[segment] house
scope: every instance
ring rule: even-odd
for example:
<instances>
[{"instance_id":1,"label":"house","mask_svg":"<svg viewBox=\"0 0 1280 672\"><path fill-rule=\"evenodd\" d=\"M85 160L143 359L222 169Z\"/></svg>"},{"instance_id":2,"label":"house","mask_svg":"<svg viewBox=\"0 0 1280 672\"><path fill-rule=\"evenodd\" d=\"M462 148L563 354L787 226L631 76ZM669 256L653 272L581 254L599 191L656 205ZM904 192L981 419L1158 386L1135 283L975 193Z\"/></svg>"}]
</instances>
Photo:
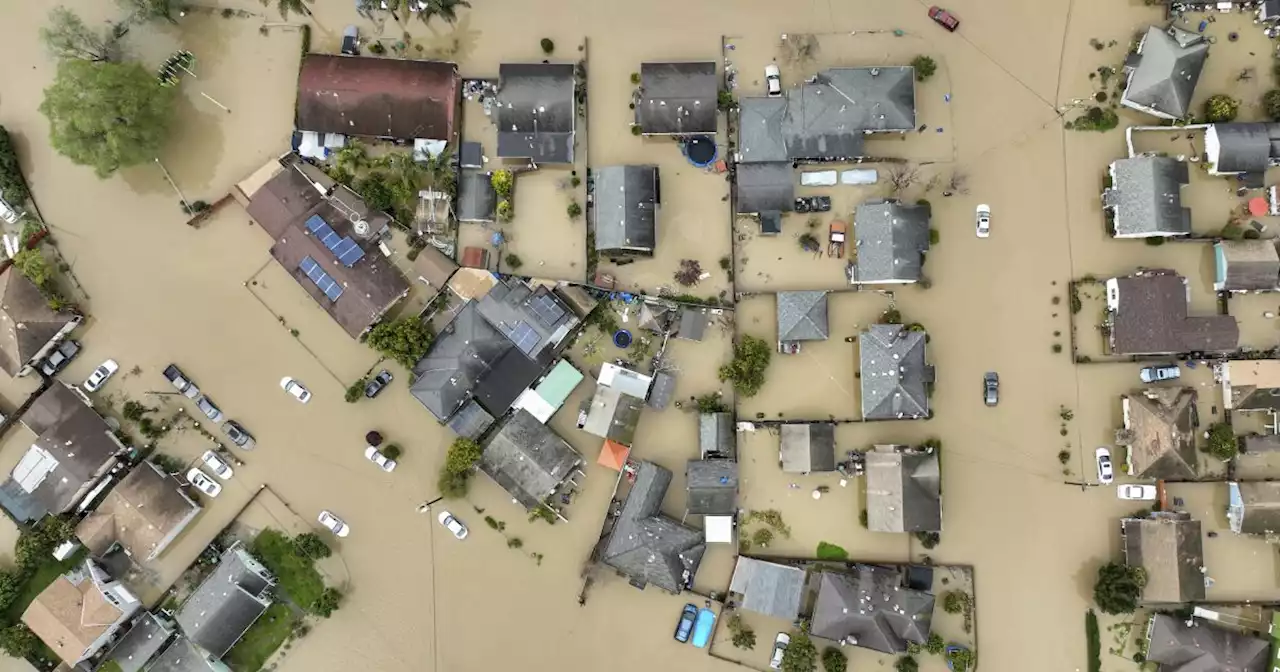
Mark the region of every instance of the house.
<instances>
[{"instance_id":1,"label":"house","mask_svg":"<svg viewBox=\"0 0 1280 672\"><path fill-rule=\"evenodd\" d=\"M783 349L783 345L803 341L826 340L829 334L828 313L828 299L826 291L789 291L777 293L777 317L779 350Z\"/></svg>"},{"instance_id":2,"label":"house","mask_svg":"<svg viewBox=\"0 0 1280 672\"><path fill-rule=\"evenodd\" d=\"M1275 291L1280 287L1280 255L1273 240L1223 240L1214 244L1215 271L1214 291L1228 291L1233 293Z\"/></svg>"},{"instance_id":3,"label":"house","mask_svg":"<svg viewBox=\"0 0 1280 672\"><path fill-rule=\"evenodd\" d=\"M727 412L699 413L699 445L701 459L715 458L736 459L736 437L733 413Z\"/></svg>"},{"instance_id":4,"label":"house","mask_svg":"<svg viewBox=\"0 0 1280 672\"><path fill-rule=\"evenodd\" d=\"M411 394L441 421L446 421L471 398L474 390L496 362L515 346L480 315L474 301L465 304L450 323L436 338L426 356L414 366Z\"/></svg>"},{"instance_id":5,"label":"house","mask_svg":"<svg viewBox=\"0 0 1280 672\"><path fill-rule=\"evenodd\" d=\"M449 280L459 267L455 261L431 245L421 249L413 262L413 269L417 274L417 280L429 288L428 301L446 289Z\"/></svg>"},{"instance_id":6,"label":"house","mask_svg":"<svg viewBox=\"0 0 1280 672\"><path fill-rule=\"evenodd\" d=\"M86 560L83 564L54 580L30 604L22 615L22 622L60 658L73 667L93 657L122 631L134 613L141 608L140 600L92 560Z\"/></svg>"},{"instance_id":7,"label":"house","mask_svg":"<svg viewBox=\"0 0 1280 672\"><path fill-rule=\"evenodd\" d=\"M653 381L652 377L606 362L602 366L597 382L597 387L583 423L580 428L595 436L616 441L629 447L632 443L637 424Z\"/></svg>"},{"instance_id":8,"label":"house","mask_svg":"<svg viewBox=\"0 0 1280 672\"><path fill-rule=\"evenodd\" d=\"M1211 124L1204 134L1205 158L1210 174L1219 175L1262 174L1270 167L1280 165L1280 123L1259 123L1236 122Z\"/></svg>"},{"instance_id":9,"label":"house","mask_svg":"<svg viewBox=\"0 0 1280 672\"><path fill-rule=\"evenodd\" d=\"M1144 569L1148 577L1140 598L1143 603L1183 603L1204 600L1206 593L1203 546L1200 521L1192 520L1187 513L1157 512L1143 518L1125 518L1121 520L1121 543L1126 564Z\"/></svg>"},{"instance_id":10,"label":"house","mask_svg":"<svg viewBox=\"0 0 1280 672\"><path fill-rule=\"evenodd\" d=\"M33 365L55 349L82 321L82 316L66 311L54 311L40 290L23 273L13 272L0 275L0 368L11 377L24 376L33 371Z\"/></svg>"},{"instance_id":11,"label":"house","mask_svg":"<svg viewBox=\"0 0 1280 672\"><path fill-rule=\"evenodd\" d=\"M650 583L670 593L678 594L691 586L706 548L702 533L661 514L660 505L672 478L671 471L650 462L642 461L636 463L634 480L598 560L629 578L632 585L642 589Z\"/></svg>"},{"instance_id":12,"label":"house","mask_svg":"<svg viewBox=\"0 0 1280 672\"><path fill-rule=\"evenodd\" d=\"M492 173L469 169L463 169L460 175L457 186L457 217L458 222L487 223L495 222L498 197L492 183Z\"/></svg>"},{"instance_id":13,"label":"house","mask_svg":"<svg viewBox=\"0 0 1280 672\"><path fill-rule=\"evenodd\" d=\"M231 668L199 647L186 637L180 634L165 649L144 672L231 672Z\"/></svg>"},{"instance_id":14,"label":"house","mask_svg":"<svg viewBox=\"0 0 1280 672\"><path fill-rule=\"evenodd\" d=\"M858 206L854 215L854 234L856 254L848 266L849 282L853 285L882 284L907 284L921 281L925 253L930 249L930 227L931 207L926 203L908 205L893 199L880 199L864 202Z\"/></svg>"},{"instance_id":15,"label":"house","mask_svg":"<svg viewBox=\"0 0 1280 672\"><path fill-rule=\"evenodd\" d=\"M1140 156L1114 161L1109 166L1110 186L1103 191L1102 198L1104 210L1110 220L1109 228L1114 238L1135 238L1185 236L1191 233L1190 210L1182 205L1181 188L1189 183L1188 165L1173 158L1156 156Z\"/></svg>"},{"instance_id":16,"label":"house","mask_svg":"<svg viewBox=\"0 0 1280 672\"><path fill-rule=\"evenodd\" d=\"M1280 482L1270 481L1253 481L1251 482L1228 482L1228 499L1227 518L1232 532L1263 536L1269 539L1274 538L1280 533Z\"/></svg>"},{"instance_id":17,"label":"house","mask_svg":"<svg viewBox=\"0 0 1280 672\"><path fill-rule=\"evenodd\" d=\"M478 467L528 510L537 509L583 464L582 456L552 430L525 410L519 410L510 416L487 440Z\"/></svg>"},{"instance_id":18,"label":"house","mask_svg":"<svg viewBox=\"0 0 1280 672\"><path fill-rule=\"evenodd\" d=\"M313 53L304 55L299 74L296 126L301 131L381 138L400 141L432 140L448 143L456 141L459 129L461 79L456 64L448 62L349 56Z\"/></svg>"},{"instance_id":19,"label":"house","mask_svg":"<svg viewBox=\"0 0 1280 672\"><path fill-rule=\"evenodd\" d=\"M1228 361L1215 365L1215 377L1221 381L1224 405L1227 410L1238 412L1255 412L1260 411L1274 413L1280 409L1280 360L1269 359L1245 360Z\"/></svg>"},{"instance_id":20,"label":"house","mask_svg":"<svg viewBox=\"0 0 1280 672\"><path fill-rule=\"evenodd\" d=\"M275 241L270 250L272 256L316 302L353 338L358 338L372 328L391 308L408 294L409 284L377 246L387 233L391 219L385 213L371 210L357 194L344 186L335 184L295 156L288 156L271 178L255 191L248 193L248 213Z\"/></svg>"},{"instance_id":21,"label":"house","mask_svg":"<svg viewBox=\"0 0 1280 672\"><path fill-rule=\"evenodd\" d=\"M574 160L576 109L575 99L576 91L574 65L546 63L500 64L497 103L498 157L505 159L524 159L533 164L571 164Z\"/></svg>"},{"instance_id":22,"label":"house","mask_svg":"<svg viewBox=\"0 0 1280 672\"><path fill-rule=\"evenodd\" d=\"M804 594L806 571L800 567L739 555L737 559L729 588L729 600L735 603L737 608L771 616L786 622L796 621L799 615Z\"/></svg>"},{"instance_id":23,"label":"house","mask_svg":"<svg viewBox=\"0 0 1280 672\"><path fill-rule=\"evenodd\" d=\"M737 511L738 465L732 460L720 459L692 460L687 462L686 469L687 502L686 507L687 513L709 516L735 516Z\"/></svg>"},{"instance_id":24,"label":"house","mask_svg":"<svg viewBox=\"0 0 1280 672\"><path fill-rule=\"evenodd\" d=\"M718 315L722 311L702 307L682 306L679 312L679 320L673 335L679 339L695 341L702 341L712 315Z\"/></svg>"},{"instance_id":25,"label":"house","mask_svg":"<svg viewBox=\"0 0 1280 672\"><path fill-rule=\"evenodd\" d=\"M934 368L926 363L926 334L922 331L909 330L902 325L876 324L863 331L858 337L860 364L861 407L863 420L923 419L931 416L929 394L934 378Z\"/></svg>"},{"instance_id":26,"label":"house","mask_svg":"<svg viewBox=\"0 0 1280 672\"><path fill-rule=\"evenodd\" d=\"M512 406L513 410L523 409L527 411L541 422L546 423L556 411L560 409L573 391L585 377L566 360L562 359L535 385L523 391Z\"/></svg>"},{"instance_id":27,"label":"house","mask_svg":"<svg viewBox=\"0 0 1280 672\"><path fill-rule=\"evenodd\" d=\"M1273 22L1280 19L1280 0L1263 0L1258 10L1257 18L1261 21L1266 22Z\"/></svg>"},{"instance_id":28,"label":"house","mask_svg":"<svg viewBox=\"0 0 1280 672\"><path fill-rule=\"evenodd\" d=\"M867 527L874 532L937 532L942 530L941 491L940 467L937 453L931 449L919 449L893 445L878 445L865 454Z\"/></svg>"},{"instance_id":29,"label":"house","mask_svg":"<svg viewBox=\"0 0 1280 672\"><path fill-rule=\"evenodd\" d=\"M644 135L671 135L716 134L718 125L717 109L719 85L714 61L701 62L641 63L639 99L635 105L635 120Z\"/></svg>"},{"instance_id":30,"label":"house","mask_svg":"<svg viewBox=\"0 0 1280 672\"><path fill-rule=\"evenodd\" d=\"M60 382L54 382L21 417L21 422L38 437L12 470L10 478L0 489L0 501L19 519L34 520L46 515L69 512L118 462L117 456L129 450L116 437L109 426L78 391Z\"/></svg>"},{"instance_id":31,"label":"house","mask_svg":"<svg viewBox=\"0 0 1280 672\"><path fill-rule=\"evenodd\" d=\"M1199 618L1185 619L1172 614L1158 613L1152 616L1147 629L1146 661L1156 663L1158 672L1266 672L1270 670L1271 642L1219 624Z\"/></svg>"},{"instance_id":32,"label":"house","mask_svg":"<svg viewBox=\"0 0 1280 672\"><path fill-rule=\"evenodd\" d=\"M827 472L835 470L835 454L834 423L787 423L780 426L780 460L783 471L793 473Z\"/></svg>"},{"instance_id":33,"label":"house","mask_svg":"<svg viewBox=\"0 0 1280 672\"><path fill-rule=\"evenodd\" d=\"M1140 478L1158 480L1195 480L1197 473L1197 454L1195 444L1195 434L1199 423L1196 411L1196 393L1191 388L1148 388L1139 393L1121 396L1124 429L1117 443L1128 446L1128 464L1132 474Z\"/></svg>"},{"instance_id":34,"label":"house","mask_svg":"<svg viewBox=\"0 0 1280 672\"><path fill-rule=\"evenodd\" d=\"M810 632L814 636L890 654L904 653L910 644L923 644L930 634L935 598L929 593L905 587L900 571L887 567L859 564L848 572L822 571L820 575Z\"/></svg>"},{"instance_id":35,"label":"house","mask_svg":"<svg viewBox=\"0 0 1280 672\"><path fill-rule=\"evenodd\" d=\"M141 672L144 668L166 645L177 630L176 625L165 616L143 610L133 622L126 633L118 640L105 656L105 660L116 664L121 672Z\"/></svg>"},{"instance_id":36,"label":"house","mask_svg":"<svg viewBox=\"0 0 1280 672\"><path fill-rule=\"evenodd\" d=\"M594 193L593 219L595 235L595 250L608 257L652 256L656 247L656 231L657 215L661 200L658 167L650 165L606 166L593 170L595 188Z\"/></svg>"},{"instance_id":37,"label":"house","mask_svg":"<svg viewBox=\"0 0 1280 672\"><path fill-rule=\"evenodd\" d=\"M1112 354L1157 355L1192 353L1221 353L1236 350L1239 338L1239 328L1234 317L1227 315L1192 317L1188 315L1190 292L1186 279L1170 270L1147 270L1125 277L1113 278L1106 281L1108 315L1103 328L1109 328L1109 343Z\"/></svg>"},{"instance_id":38,"label":"house","mask_svg":"<svg viewBox=\"0 0 1280 672\"><path fill-rule=\"evenodd\" d=\"M1152 25L1140 42L1136 52L1125 61L1124 68L1128 76L1127 84L1121 98L1122 105L1165 119L1175 120L1190 117L1190 107L1196 86L1208 54L1209 45L1202 35L1171 26L1166 30Z\"/></svg>"},{"instance_id":39,"label":"house","mask_svg":"<svg viewBox=\"0 0 1280 672\"><path fill-rule=\"evenodd\" d=\"M187 495L182 484L149 461L145 461L138 465L109 492L95 510L83 519L76 527L76 535L93 556L102 557L117 543L134 561L147 562L157 558L198 514L202 508Z\"/></svg>"},{"instance_id":40,"label":"house","mask_svg":"<svg viewBox=\"0 0 1280 672\"><path fill-rule=\"evenodd\" d=\"M267 569L237 543L224 552L214 570L186 600L176 614L176 618L186 638L216 658L223 658L272 603L271 590L276 580Z\"/></svg>"}]
</instances>

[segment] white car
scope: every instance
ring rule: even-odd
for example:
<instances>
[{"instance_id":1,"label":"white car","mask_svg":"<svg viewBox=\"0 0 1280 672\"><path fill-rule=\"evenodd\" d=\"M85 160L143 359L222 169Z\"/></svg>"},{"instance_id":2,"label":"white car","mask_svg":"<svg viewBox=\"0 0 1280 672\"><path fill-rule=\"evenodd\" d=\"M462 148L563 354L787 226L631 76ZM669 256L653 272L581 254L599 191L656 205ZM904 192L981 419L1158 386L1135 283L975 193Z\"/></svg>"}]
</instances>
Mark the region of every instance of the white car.
<instances>
[{"instance_id":1,"label":"white car","mask_svg":"<svg viewBox=\"0 0 1280 672\"><path fill-rule=\"evenodd\" d=\"M1099 482L1104 485L1108 485L1113 482L1114 472L1109 449L1105 447L1098 447L1095 452L1098 476Z\"/></svg>"},{"instance_id":2,"label":"white car","mask_svg":"<svg viewBox=\"0 0 1280 672\"><path fill-rule=\"evenodd\" d=\"M197 467L191 469L187 474L187 478L190 483L202 492L210 497L217 497L223 487Z\"/></svg>"},{"instance_id":3,"label":"white car","mask_svg":"<svg viewBox=\"0 0 1280 672\"><path fill-rule=\"evenodd\" d=\"M784 653L790 641L790 636L786 633L779 632L776 637L770 662L770 669L781 669Z\"/></svg>"},{"instance_id":4,"label":"white car","mask_svg":"<svg viewBox=\"0 0 1280 672\"><path fill-rule=\"evenodd\" d=\"M219 479L226 480L231 479L234 473L232 468L219 456L214 451L210 450L205 452L201 458L204 465L210 469Z\"/></svg>"},{"instance_id":5,"label":"white car","mask_svg":"<svg viewBox=\"0 0 1280 672\"><path fill-rule=\"evenodd\" d=\"M319 515L318 522L337 536L341 538L347 537L350 532L350 527L338 517L327 510L323 510Z\"/></svg>"},{"instance_id":6,"label":"white car","mask_svg":"<svg viewBox=\"0 0 1280 672\"><path fill-rule=\"evenodd\" d=\"M990 234L990 221L991 213L990 206L986 204L979 204L976 208L976 235L980 238L987 238Z\"/></svg>"},{"instance_id":7,"label":"white car","mask_svg":"<svg viewBox=\"0 0 1280 672\"><path fill-rule=\"evenodd\" d=\"M448 511L442 511L437 518L440 524L445 527L459 540L465 539L468 535L468 530L466 526L458 520Z\"/></svg>"},{"instance_id":8,"label":"white car","mask_svg":"<svg viewBox=\"0 0 1280 672\"><path fill-rule=\"evenodd\" d=\"M108 379L118 371L118 365L116 361L112 359L108 359L95 369L84 383L83 387L86 392L95 392L103 386Z\"/></svg>"},{"instance_id":9,"label":"white car","mask_svg":"<svg viewBox=\"0 0 1280 672\"><path fill-rule=\"evenodd\" d=\"M294 397L300 402L305 404L311 399L311 393L301 383L290 377L286 377L281 380L280 385L284 391Z\"/></svg>"},{"instance_id":10,"label":"white car","mask_svg":"<svg viewBox=\"0 0 1280 672\"><path fill-rule=\"evenodd\" d=\"M765 74L768 97L782 97L782 91L779 68L775 64L766 65Z\"/></svg>"},{"instance_id":11,"label":"white car","mask_svg":"<svg viewBox=\"0 0 1280 672\"><path fill-rule=\"evenodd\" d=\"M1157 499L1157 487L1153 485L1122 484L1118 488L1117 493L1120 500L1137 500L1149 501Z\"/></svg>"},{"instance_id":12,"label":"white car","mask_svg":"<svg viewBox=\"0 0 1280 672\"><path fill-rule=\"evenodd\" d=\"M384 455L373 446L366 446L365 457L370 461L377 465L386 472L393 472L398 463L393 459L389 458Z\"/></svg>"}]
</instances>

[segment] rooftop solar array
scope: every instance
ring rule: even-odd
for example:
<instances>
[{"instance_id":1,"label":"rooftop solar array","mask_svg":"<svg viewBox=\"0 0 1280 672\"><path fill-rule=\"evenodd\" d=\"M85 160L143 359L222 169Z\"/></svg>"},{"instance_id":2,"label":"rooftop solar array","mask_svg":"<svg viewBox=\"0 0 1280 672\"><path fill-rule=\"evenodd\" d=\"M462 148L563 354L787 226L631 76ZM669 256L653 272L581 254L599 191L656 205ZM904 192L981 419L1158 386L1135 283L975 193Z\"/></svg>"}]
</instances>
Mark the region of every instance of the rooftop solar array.
<instances>
[{"instance_id":1,"label":"rooftop solar array","mask_svg":"<svg viewBox=\"0 0 1280 672\"><path fill-rule=\"evenodd\" d=\"M549 329L555 327L560 320L564 317L565 313L564 309L553 300L550 296L543 294L533 296L529 301L529 307L533 312L539 322Z\"/></svg>"},{"instance_id":2,"label":"rooftop solar array","mask_svg":"<svg viewBox=\"0 0 1280 672\"><path fill-rule=\"evenodd\" d=\"M312 257L308 256L301 260L299 267L316 286L332 301L337 301L344 291L343 287L323 270L319 264Z\"/></svg>"},{"instance_id":3,"label":"rooftop solar array","mask_svg":"<svg viewBox=\"0 0 1280 672\"><path fill-rule=\"evenodd\" d=\"M306 228L332 252L337 260L345 266L349 268L363 258L365 252L350 236L339 236L325 220L318 215L313 215L306 221Z\"/></svg>"},{"instance_id":4,"label":"rooftop solar array","mask_svg":"<svg viewBox=\"0 0 1280 672\"><path fill-rule=\"evenodd\" d=\"M536 331L526 323L522 321L516 323L509 336L513 343L523 352L528 355L532 355L533 351L539 345L540 337Z\"/></svg>"}]
</instances>

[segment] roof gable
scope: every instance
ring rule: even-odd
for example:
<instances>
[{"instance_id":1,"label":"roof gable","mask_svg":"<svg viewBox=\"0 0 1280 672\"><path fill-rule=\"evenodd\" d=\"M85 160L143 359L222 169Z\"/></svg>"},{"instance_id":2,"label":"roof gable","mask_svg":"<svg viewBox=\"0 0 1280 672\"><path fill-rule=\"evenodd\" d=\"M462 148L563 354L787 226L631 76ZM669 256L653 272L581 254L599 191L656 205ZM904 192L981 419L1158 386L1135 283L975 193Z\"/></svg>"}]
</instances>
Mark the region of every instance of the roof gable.
<instances>
[{"instance_id":1,"label":"roof gable","mask_svg":"<svg viewBox=\"0 0 1280 672\"><path fill-rule=\"evenodd\" d=\"M583 461L582 457L550 428L540 422L525 410L519 409L486 442L479 466L480 470L492 478L527 509L536 509Z\"/></svg>"},{"instance_id":2,"label":"roof gable","mask_svg":"<svg viewBox=\"0 0 1280 672\"><path fill-rule=\"evenodd\" d=\"M693 579L706 547L701 532L684 526L660 514L659 508L672 476L670 471L647 461L638 463L634 482L601 555L601 561L615 568L642 586L651 583L669 592L678 593Z\"/></svg>"},{"instance_id":3,"label":"roof gable","mask_svg":"<svg viewBox=\"0 0 1280 672\"><path fill-rule=\"evenodd\" d=\"M1190 210L1182 205L1180 188L1189 183L1188 165L1170 157L1141 156L1114 161L1110 167L1113 186L1103 193L1104 205L1114 212L1114 229L1116 237L1130 237L1160 235L1185 235L1191 232Z\"/></svg>"},{"instance_id":4,"label":"roof gable","mask_svg":"<svg viewBox=\"0 0 1280 672\"><path fill-rule=\"evenodd\" d=\"M657 63L641 63L640 97L635 106L637 120L645 134L676 134L715 133L717 129L718 86L715 62Z\"/></svg>"},{"instance_id":5,"label":"roof gable","mask_svg":"<svg viewBox=\"0 0 1280 672\"><path fill-rule=\"evenodd\" d=\"M74 313L54 311L49 307L47 300L36 286L15 268L0 275L0 369L14 377L43 348L68 325L80 320Z\"/></svg>"},{"instance_id":6,"label":"roof gable","mask_svg":"<svg viewBox=\"0 0 1280 672\"><path fill-rule=\"evenodd\" d=\"M786 342L810 340L827 340L829 331L828 322L828 299L826 291L793 291L777 293L777 306L778 340Z\"/></svg>"},{"instance_id":7,"label":"roof gable","mask_svg":"<svg viewBox=\"0 0 1280 672\"><path fill-rule=\"evenodd\" d=\"M872 200L858 205L854 217L854 234L856 250L852 281L856 283L915 282L921 278L925 252L930 248L930 230L931 208L926 204L907 205L895 200Z\"/></svg>"},{"instance_id":8,"label":"roof gable","mask_svg":"<svg viewBox=\"0 0 1280 672\"><path fill-rule=\"evenodd\" d=\"M656 245L656 227L659 202L658 168L654 166L607 166L595 170L595 201L593 211L595 226L595 248L600 251L629 251L652 253Z\"/></svg>"}]
</instances>

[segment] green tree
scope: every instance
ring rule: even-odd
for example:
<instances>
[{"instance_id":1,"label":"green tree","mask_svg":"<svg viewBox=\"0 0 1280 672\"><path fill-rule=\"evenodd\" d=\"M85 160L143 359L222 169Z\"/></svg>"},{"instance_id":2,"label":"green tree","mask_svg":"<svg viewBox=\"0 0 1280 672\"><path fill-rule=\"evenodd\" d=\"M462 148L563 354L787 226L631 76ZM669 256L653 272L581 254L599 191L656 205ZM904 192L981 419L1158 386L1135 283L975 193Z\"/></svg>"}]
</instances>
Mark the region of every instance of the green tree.
<instances>
[{"instance_id":1,"label":"green tree","mask_svg":"<svg viewBox=\"0 0 1280 672\"><path fill-rule=\"evenodd\" d=\"M772 351L768 343L761 339L750 336L743 336L740 342L734 345L734 359L719 369L719 380L730 381L737 393L745 397L751 397L759 392L765 381L765 372L769 365Z\"/></svg>"},{"instance_id":2,"label":"green tree","mask_svg":"<svg viewBox=\"0 0 1280 672\"><path fill-rule=\"evenodd\" d=\"M74 524L66 517L46 517L38 523L23 531L15 545L14 556L19 567L28 570L53 561L51 554L58 546L74 537Z\"/></svg>"},{"instance_id":3,"label":"green tree","mask_svg":"<svg viewBox=\"0 0 1280 672\"><path fill-rule=\"evenodd\" d=\"M434 337L429 326L415 318L403 318L398 320L379 323L368 334L367 343L375 349L410 369L425 356L432 344Z\"/></svg>"},{"instance_id":4,"label":"green tree","mask_svg":"<svg viewBox=\"0 0 1280 672\"><path fill-rule=\"evenodd\" d=\"M481 458L484 449L476 441L464 438L459 438L454 440L448 449L446 456L445 469L451 473L468 473Z\"/></svg>"},{"instance_id":5,"label":"green tree","mask_svg":"<svg viewBox=\"0 0 1280 672\"><path fill-rule=\"evenodd\" d=\"M816 551L816 557L818 560L833 561L838 561L842 562L848 559L848 552L840 546L823 541L818 544Z\"/></svg>"},{"instance_id":6,"label":"green tree","mask_svg":"<svg viewBox=\"0 0 1280 672\"><path fill-rule=\"evenodd\" d=\"M958 647L953 649L946 654L949 669L955 672L965 672L972 667L974 656L972 650L962 647Z\"/></svg>"},{"instance_id":7,"label":"green tree","mask_svg":"<svg viewBox=\"0 0 1280 672\"><path fill-rule=\"evenodd\" d=\"M1116 562L1109 562L1099 568L1094 588L1094 600L1102 612L1109 614L1123 614L1133 612L1136 608L1142 590L1146 582L1146 574L1143 569Z\"/></svg>"},{"instance_id":8,"label":"green tree","mask_svg":"<svg viewBox=\"0 0 1280 672\"><path fill-rule=\"evenodd\" d=\"M88 27L78 15L63 6L57 6L50 11L48 17L48 25L39 29L40 37L55 58L62 60L71 59L99 62L115 61L118 57L120 42L129 29L123 24L113 24L104 31L99 31Z\"/></svg>"},{"instance_id":9,"label":"green tree","mask_svg":"<svg viewBox=\"0 0 1280 672\"><path fill-rule=\"evenodd\" d=\"M368 166L369 161L367 148L365 144L354 138L348 138L345 145L337 151L334 157L334 165L343 171L353 174Z\"/></svg>"},{"instance_id":10,"label":"green tree","mask_svg":"<svg viewBox=\"0 0 1280 672\"><path fill-rule=\"evenodd\" d=\"M312 559L320 559L330 557L332 553L331 549L319 535L311 532L306 532L296 536L293 540L296 549L301 556Z\"/></svg>"},{"instance_id":11,"label":"green tree","mask_svg":"<svg viewBox=\"0 0 1280 672\"><path fill-rule=\"evenodd\" d=\"M784 672L815 672L818 656L816 648L807 634L801 631L792 631L791 640L784 652L781 668Z\"/></svg>"},{"instance_id":12,"label":"green tree","mask_svg":"<svg viewBox=\"0 0 1280 672\"><path fill-rule=\"evenodd\" d=\"M139 22L162 19L175 24L177 23L173 16L172 0L117 0L122 7L131 13L133 20Z\"/></svg>"},{"instance_id":13,"label":"green tree","mask_svg":"<svg viewBox=\"0 0 1280 672\"><path fill-rule=\"evenodd\" d=\"M277 9L283 20L288 20L290 13L298 14L302 16L310 16L311 12L306 6L303 0L274 0ZM264 6L271 4L272 0L260 0ZM314 2L314 0L306 0L306 3Z\"/></svg>"},{"instance_id":14,"label":"green tree","mask_svg":"<svg viewBox=\"0 0 1280 672\"><path fill-rule=\"evenodd\" d=\"M39 641L35 634L23 623L17 623L0 631L0 648L12 657L22 659L35 653L39 646Z\"/></svg>"},{"instance_id":15,"label":"green tree","mask_svg":"<svg viewBox=\"0 0 1280 672\"><path fill-rule=\"evenodd\" d=\"M829 646L823 650L821 658L822 665L824 672L846 672L848 664L847 656L837 647Z\"/></svg>"},{"instance_id":16,"label":"green tree","mask_svg":"<svg viewBox=\"0 0 1280 672\"><path fill-rule=\"evenodd\" d=\"M918 672L919 668L919 665L915 658L910 656L903 656L896 661L894 667L897 672Z\"/></svg>"},{"instance_id":17,"label":"green tree","mask_svg":"<svg viewBox=\"0 0 1280 672\"><path fill-rule=\"evenodd\" d=\"M38 249L21 249L12 259L14 267L24 276L37 286L43 286L48 282L51 272L46 258Z\"/></svg>"},{"instance_id":18,"label":"green tree","mask_svg":"<svg viewBox=\"0 0 1280 672\"><path fill-rule=\"evenodd\" d=\"M1274 122L1280 122L1280 89L1273 89L1265 93L1262 98L1262 102L1265 113L1270 120Z\"/></svg>"},{"instance_id":19,"label":"green tree","mask_svg":"<svg viewBox=\"0 0 1280 672\"><path fill-rule=\"evenodd\" d=\"M943 653L945 649L945 643L943 639L937 632L930 634L924 645L924 649L929 653L935 655Z\"/></svg>"},{"instance_id":20,"label":"green tree","mask_svg":"<svg viewBox=\"0 0 1280 672\"><path fill-rule=\"evenodd\" d=\"M732 644L737 648L748 650L753 649L757 640L753 629L746 625L739 614L735 613L728 619L727 626L732 636Z\"/></svg>"},{"instance_id":21,"label":"green tree","mask_svg":"<svg viewBox=\"0 0 1280 672\"><path fill-rule=\"evenodd\" d=\"M167 135L175 87L161 87L155 77L140 65L68 60L60 62L54 84L45 90L40 110L50 121L50 141L55 149L75 163L93 167L97 175L104 178L121 168L154 159Z\"/></svg>"},{"instance_id":22,"label":"green tree","mask_svg":"<svg viewBox=\"0 0 1280 672\"><path fill-rule=\"evenodd\" d=\"M514 176L512 172L508 170L497 170L491 176L491 183L495 191L500 198L505 199L510 196L514 183Z\"/></svg>"},{"instance_id":23,"label":"green tree","mask_svg":"<svg viewBox=\"0 0 1280 672\"><path fill-rule=\"evenodd\" d=\"M320 595L315 600L310 607L310 611L323 617L328 617L339 608L342 597L342 593L335 588L330 587L326 587Z\"/></svg>"},{"instance_id":24,"label":"green tree","mask_svg":"<svg viewBox=\"0 0 1280 672\"><path fill-rule=\"evenodd\" d=\"M1204 111L1205 121L1209 123L1216 123L1229 122L1235 119L1238 114L1240 106L1240 101L1224 94L1219 94L1208 97L1204 104Z\"/></svg>"},{"instance_id":25,"label":"green tree","mask_svg":"<svg viewBox=\"0 0 1280 672\"><path fill-rule=\"evenodd\" d=\"M449 24L457 22L457 10L461 7L471 7L471 3L466 0L426 0L418 13L419 19L425 23L429 23L432 18L438 16Z\"/></svg>"},{"instance_id":26,"label":"green tree","mask_svg":"<svg viewBox=\"0 0 1280 672\"><path fill-rule=\"evenodd\" d=\"M970 599L967 593L960 591L949 591L944 595L943 602L944 612L952 614L958 614L963 612L967 607Z\"/></svg>"},{"instance_id":27,"label":"green tree","mask_svg":"<svg viewBox=\"0 0 1280 672\"><path fill-rule=\"evenodd\" d=\"M1230 426L1224 423L1215 423L1208 430L1207 448L1209 453L1218 459L1225 461L1232 459L1238 454L1238 441Z\"/></svg>"},{"instance_id":28,"label":"green tree","mask_svg":"<svg viewBox=\"0 0 1280 672\"><path fill-rule=\"evenodd\" d=\"M919 55L912 60L910 64L915 69L915 77L917 81L923 82L930 78L937 71L937 64L931 57L924 55Z\"/></svg>"},{"instance_id":29,"label":"green tree","mask_svg":"<svg viewBox=\"0 0 1280 672\"><path fill-rule=\"evenodd\" d=\"M15 207L21 207L29 199L29 194L16 151L8 132L4 127L0 125L0 194L6 202Z\"/></svg>"},{"instance_id":30,"label":"green tree","mask_svg":"<svg viewBox=\"0 0 1280 672\"><path fill-rule=\"evenodd\" d=\"M394 196L391 190L380 175L369 175L356 182L356 190L365 202L367 206L376 211L391 211L394 207Z\"/></svg>"},{"instance_id":31,"label":"green tree","mask_svg":"<svg viewBox=\"0 0 1280 672\"><path fill-rule=\"evenodd\" d=\"M0 571L0 611L6 610L22 592L25 586L26 578L23 573L17 570L7 570L5 571Z\"/></svg>"}]
</instances>

